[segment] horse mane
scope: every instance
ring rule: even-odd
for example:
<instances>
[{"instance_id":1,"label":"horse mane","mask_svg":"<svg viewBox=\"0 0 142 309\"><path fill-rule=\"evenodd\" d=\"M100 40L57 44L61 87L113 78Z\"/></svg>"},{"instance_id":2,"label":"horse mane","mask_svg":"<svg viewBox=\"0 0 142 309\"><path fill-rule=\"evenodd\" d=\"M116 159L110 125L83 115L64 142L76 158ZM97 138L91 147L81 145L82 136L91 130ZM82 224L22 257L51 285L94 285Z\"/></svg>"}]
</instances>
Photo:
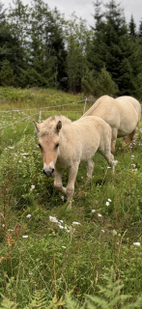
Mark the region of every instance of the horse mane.
<instances>
[{"instance_id":1,"label":"horse mane","mask_svg":"<svg viewBox=\"0 0 142 309\"><path fill-rule=\"evenodd\" d=\"M60 120L62 123L62 125L70 124L71 122L72 121L68 118L62 115L54 115L56 116L52 116L48 118L40 124L39 125L40 128L39 129L38 135L41 136L45 134L53 135L51 134L55 133L57 124Z\"/></svg>"}]
</instances>

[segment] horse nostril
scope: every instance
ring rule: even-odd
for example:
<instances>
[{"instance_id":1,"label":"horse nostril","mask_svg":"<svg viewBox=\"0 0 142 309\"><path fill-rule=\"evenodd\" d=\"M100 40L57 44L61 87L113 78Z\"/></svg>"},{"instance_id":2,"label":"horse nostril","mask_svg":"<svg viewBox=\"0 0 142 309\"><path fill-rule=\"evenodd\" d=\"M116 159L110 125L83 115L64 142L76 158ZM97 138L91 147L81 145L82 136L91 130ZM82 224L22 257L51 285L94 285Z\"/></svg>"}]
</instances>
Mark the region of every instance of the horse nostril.
<instances>
[{"instance_id":1,"label":"horse nostril","mask_svg":"<svg viewBox=\"0 0 142 309\"><path fill-rule=\"evenodd\" d=\"M44 169L43 170L44 175L46 175L46 173Z\"/></svg>"},{"instance_id":2,"label":"horse nostril","mask_svg":"<svg viewBox=\"0 0 142 309\"><path fill-rule=\"evenodd\" d=\"M52 168L52 173L54 173L54 168Z\"/></svg>"}]
</instances>

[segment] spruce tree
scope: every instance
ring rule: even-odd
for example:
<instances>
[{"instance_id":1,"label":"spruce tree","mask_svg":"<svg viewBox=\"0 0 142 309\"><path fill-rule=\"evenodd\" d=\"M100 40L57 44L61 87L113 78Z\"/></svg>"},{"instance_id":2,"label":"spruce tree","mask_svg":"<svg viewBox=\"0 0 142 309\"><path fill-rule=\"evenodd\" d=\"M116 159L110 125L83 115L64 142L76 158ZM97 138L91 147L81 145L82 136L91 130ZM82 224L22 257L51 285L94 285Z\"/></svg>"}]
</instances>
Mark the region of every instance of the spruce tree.
<instances>
[{"instance_id":1,"label":"spruce tree","mask_svg":"<svg viewBox=\"0 0 142 309\"><path fill-rule=\"evenodd\" d=\"M138 88L137 85L137 80L138 76L141 71L141 67L140 50L138 44L129 35L128 28L125 20L124 13L120 6L116 4L114 0L112 0L105 6L106 8L102 18L101 10L99 12L99 16L94 16L96 24L96 28L94 28L94 35L91 48L88 54L88 58L90 69L95 71L97 77L100 72L105 64L106 69L111 75L112 79L117 85L121 94L130 94L136 96ZM99 22L99 29L98 26L98 20Z\"/></svg>"},{"instance_id":2,"label":"spruce tree","mask_svg":"<svg viewBox=\"0 0 142 309\"><path fill-rule=\"evenodd\" d=\"M135 24L133 15L131 15L131 17L129 25L129 32L131 37L136 38L137 34L136 31L136 24Z\"/></svg>"}]
</instances>

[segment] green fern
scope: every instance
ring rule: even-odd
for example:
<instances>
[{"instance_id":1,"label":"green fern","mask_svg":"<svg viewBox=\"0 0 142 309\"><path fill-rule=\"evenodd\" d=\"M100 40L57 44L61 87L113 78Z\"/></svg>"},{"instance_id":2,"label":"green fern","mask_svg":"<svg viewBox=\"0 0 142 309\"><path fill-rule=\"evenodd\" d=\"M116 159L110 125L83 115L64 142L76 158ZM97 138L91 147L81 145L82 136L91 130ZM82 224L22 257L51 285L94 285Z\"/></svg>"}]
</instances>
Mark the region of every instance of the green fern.
<instances>
[{"instance_id":1,"label":"green fern","mask_svg":"<svg viewBox=\"0 0 142 309\"><path fill-rule=\"evenodd\" d=\"M35 291L32 297L32 300L29 305L28 305L23 309L34 309L32 308L37 309L35 308L44 309L57 309L60 307L58 306L63 306L65 302L65 301L62 300L62 296L60 300L57 299L56 294L51 301L49 306L47 306L47 301L44 296L43 296L41 291Z\"/></svg>"},{"instance_id":2,"label":"green fern","mask_svg":"<svg viewBox=\"0 0 142 309\"><path fill-rule=\"evenodd\" d=\"M16 309L18 304L16 304L12 301L11 301L5 297L5 296L1 294L1 295L3 299L0 306L0 309Z\"/></svg>"},{"instance_id":3,"label":"green fern","mask_svg":"<svg viewBox=\"0 0 142 309\"><path fill-rule=\"evenodd\" d=\"M142 297L139 297L136 302L132 303L128 303L127 300L133 296L129 295L125 295L121 294L120 293L124 285L123 284L121 280L116 280L116 276L113 267L111 269L111 275L110 277L105 274L103 277L107 282L106 286L105 287L98 285L100 292L101 296L94 296L86 295L86 306L80 307L79 308L79 304L76 300L72 300L69 295L66 295L66 305L67 309L85 309L83 308L92 309L102 309L100 308L107 309L115 309L119 308L124 309L137 308L141 308L142 302ZM124 305L124 302L126 303L128 304Z\"/></svg>"},{"instance_id":4,"label":"green fern","mask_svg":"<svg viewBox=\"0 0 142 309\"><path fill-rule=\"evenodd\" d=\"M65 300L67 309L85 309L85 308L83 305L81 308L78 301L71 298L69 294L66 294L65 296Z\"/></svg>"},{"instance_id":5,"label":"green fern","mask_svg":"<svg viewBox=\"0 0 142 309\"><path fill-rule=\"evenodd\" d=\"M32 299L30 303L31 304L29 304L24 308L27 309L31 309L35 308L33 309L37 308L42 309L47 309L46 302L47 304L45 297L43 296L41 291L35 291L32 297Z\"/></svg>"}]
</instances>

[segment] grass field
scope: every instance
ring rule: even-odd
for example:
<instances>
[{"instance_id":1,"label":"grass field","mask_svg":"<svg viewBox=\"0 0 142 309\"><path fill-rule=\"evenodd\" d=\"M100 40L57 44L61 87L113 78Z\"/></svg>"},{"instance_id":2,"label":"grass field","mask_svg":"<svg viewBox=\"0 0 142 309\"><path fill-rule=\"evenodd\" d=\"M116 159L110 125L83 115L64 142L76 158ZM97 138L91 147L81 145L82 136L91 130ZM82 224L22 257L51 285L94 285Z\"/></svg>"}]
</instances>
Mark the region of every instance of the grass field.
<instances>
[{"instance_id":1,"label":"grass field","mask_svg":"<svg viewBox=\"0 0 142 309\"><path fill-rule=\"evenodd\" d=\"M11 88L0 88L0 245L0 308L65 308L69 309L76 308L91 308L142 308L142 250L141 246L142 228L142 196L141 192L142 182L142 121L139 125L135 145L128 149L123 146L122 139L117 139L115 158L116 163L114 176L111 172L104 158L98 153L94 157L95 166L92 179L87 179L86 163L81 164L78 172L72 209L67 211L66 198L54 189L53 184L54 179L46 178L42 172L43 165L33 121L42 121L52 115L62 114L73 120L78 119L83 114L85 101L83 95L73 95L50 89L40 89L36 88L24 90ZM67 184L67 172L65 170L62 183ZM86 106L86 111L90 106L89 101Z\"/></svg>"}]
</instances>

